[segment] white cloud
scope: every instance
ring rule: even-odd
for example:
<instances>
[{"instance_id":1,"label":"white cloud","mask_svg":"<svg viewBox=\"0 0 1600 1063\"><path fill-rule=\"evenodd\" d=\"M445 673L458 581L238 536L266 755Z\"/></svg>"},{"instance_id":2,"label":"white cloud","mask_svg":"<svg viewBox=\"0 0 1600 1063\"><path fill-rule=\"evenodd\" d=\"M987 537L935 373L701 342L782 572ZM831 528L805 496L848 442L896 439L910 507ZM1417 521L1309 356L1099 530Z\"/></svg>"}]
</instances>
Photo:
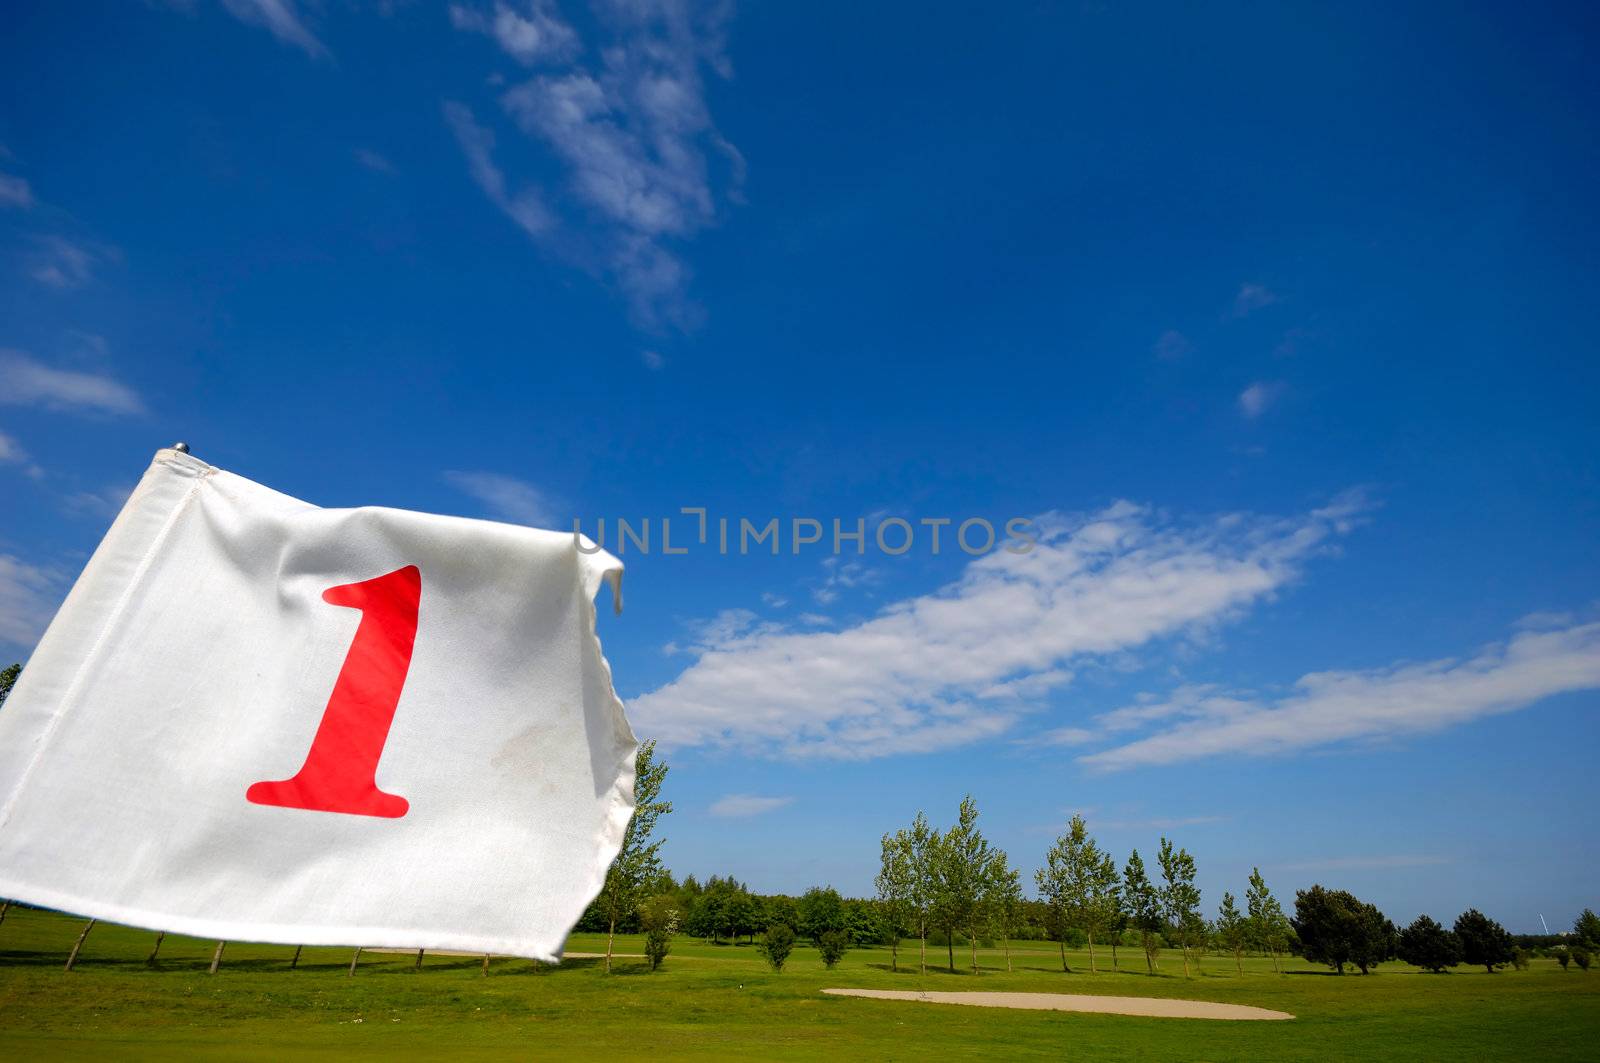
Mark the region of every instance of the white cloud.
<instances>
[{"instance_id":1,"label":"white cloud","mask_svg":"<svg viewBox=\"0 0 1600 1063\"><path fill-rule=\"evenodd\" d=\"M772 592L763 592L761 596L763 602L773 608L784 608L788 603L788 599Z\"/></svg>"},{"instance_id":2,"label":"white cloud","mask_svg":"<svg viewBox=\"0 0 1600 1063\"><path fill-rule=\"evenodd\" d=\"M451 485L482 503L492 515L511 522L543 528L554 528L555 516L550 501L543 491L526 482L507 475L481 471L446 471L443 476Z\"/></svg>"},{"instance_id":3,"label":"white cloud","mask_svg":"<svg viewBox=\"0 0 1600 1063\"><path fill-rule=\"evenodd\" d=\"M59 236L47 236L38 239L38 249L29 274L36 280L53 288L66 289L79 287L91 280L96 266L112 254L108 249L87 243L75 242Z\"/></svg>"},{"instance_id":4,"label":"white cloud","mask_svg":"<svg viewBox=\"0 0 1600 1063\"><path fill-rule=\"evenodd\" d=\"M535 0L525 0L520 6L498 1L490 11L458 4L450 7L450 18L453 26L460 30L484 33L492 36L506 53L524 65L568 58L580 48L580 41L575 31L560 19L553 5Z\"/></svg>"},{"instance_id":5,"label":"white cloud","mask_svg":"<svg viewBox=\"0 0 1600 1063\"><path fill-rule=\"evenodd\" d=\"M1243 283L1234 300L1232 311L1235 317L1242 317L1279 301L1279 297L1263 285L1255 283Z\"/></svg>"},{"instance_id":6,"label":"white cloud","mask_svg":"<svg viewBox=\"0 0 1600 1063\"><path fill-rule=\"evenodd\" d=\"M393 175L398 172L392 161L380 153L372 149L364 147L359 147L353 150L354 159L364 167L375 172L387 175Z\"/></svg>"},{"instance_id":7,"label":"white cloud","mask_svg":"<svg viewBox=\"0 0 1600 1063\"><path fill-rule=\"evenodd\" d=\"M449 115L476 179L490 197L541 242L612 277L627 298L637 320L652 325L664 320L683 324L693 315L685 299L689 270L672 245L713 223L716 213L709 158L714 152L729 160L731 199L741 178L742 158L715 130L704 99L701 66L727 74L721 36L729 10L724 6L674 2L600 3L594 3L595 24L602 35L586 61L578 34L546 4L495 5L493 12L457 6L451 16L457 28L490 34L507 54L527 65L544 64L546 70L504 92L499 103L523 134L542 145L562 164L566 178L558 194L574 216L571 226L531 225L507 207L506 177L492 162L493 137L487 129ZM542 205L552 197L530 192Z\"/></svg>"},{"instance_id":8,"label":"white cloud","mask_svg":"<svg viewBox=\"0 0 1600 1063\"><path fill-rule=\"evenodd\" d=\"M1245 388L1239 395L1237 401L1241 414L1249 419L1256 419L1279 398L1283 390L1283 384L1272 382L1257 381Z\"/></svg>"},{"instance_id":9,"label":"white cloud","mask_svg":"<svg viewBox=\"0 0 1600 1063\"><path fill-rule=\"evenodd\" d=\"M490 200L531 236L542 237L554 229L556 221L536 189L525 188L513 194L508 189L504 173L493 161L495 141L492 131L478 124L470 109L460 103L450 102L444 105L444 114L467 158L471 175Z\"/></svg>"},{"instance_id":10,"label":"white cloud","mask_svg":"<svg viewBox=\"0 0 1600 1063\"><path fill-rule=\"evenodd\" d=\"M711 815L724 818L739 818L761 815L792 804L794 797L776 797L741 794L730 794L722 797L712 804L709 809Z\"/></svg>"},{"instance_id":11,"label":"white cloud","mask_svg":"<svg viewBox=\"0 0 1600 1063\"><path fill-rule=\"evenodd\" d=\"M654 350L644 350L641 354L641 358L644 365L652 371L661 371L665 366L665 359L660 353Z\"/></svg>"},{"instance_id":12,"label":"white cloud","mask_svg":"<svg viewBox=\"0 0 1600 1063\"><path fill-rule=\"evenodd\" d=\"M1164 331L1153 346L1153 353L1162 360L1178 360L1191 352L1192 348L1190 341L1180 331L1170 329Z\"/></svg>"},{"instance_id":13,"label":"white cloud","mask_svg":"<svg viewBox=\"0 0 1600 1063\"><path fill-rule=\"evenodd\" d=\"M24 209L31 207L35 202L29 183L22 177L0 173L0 206L14 207Z\"/></svg>"},{"instance_id":14,"label":"white cloud","mask_svg":"<svg viewBox=\"0 0 1600 1063\"><path fill-rule=\"evenodd\" d=\"M118 414L142 413L144 406L138 395L126 386L108 376L72 370L57 369L43 364L19 351L0 349L0 404L37 405L55 409L66 409Z\"/></svg>"},{"instance_id":15,"label":"white cloud","mask_svg":"<svg viewBox=\"0 0 1600 1063\"><path fill-rule=\"evenodd\" d=\"M10 555L0 555L0 644L29 648L34 644L53 615L60 598L59 580L49 571L29 565Z\"/></svg>"},{"instance_id":16,"label":"white cloud","mask_svg":"<svg viewBox=\"0 0 1600 1063\"><path fill-rule=\"evenodd\" d=\"M669 746L714 745L796 757L861 758L947 748L1004 734L1029 707L1011 690L986 698L998 685L1059 672L1068 662L1102 660L1228 619L1294 580L1304 562L1350 523L1361 504L1346 500L1297 519L1275 521L1234 514L1181 528L1125 501L1090 516L1045 515L1038 519L1039 543L1029 554L993 553L969 562L960 578L936 593L899 601L871 619L834 632L760 628L705 645L675 680L631 701L638 728Z\"/></svg>"},{"instance_id":17,"label":"white cloud","mask_svg":"<svg viewBox=\"0 0 1600 1063\"><path fill-rule=\"evenodd\" d=\"M1092 820L1090 825L1097 829L1123 831L1172 831L1180 828L1209 825L1225 822L1227 817L1216 815L1190 815L1188 816L1161 816L1127 819Z\"/></svg>"},{"instance_id":18,"label":"white cloud","mask_svg":"<svg viewBox=\"0 0 1600 1063\"><path fill-rule=\"evenodd\" d=\"M1108 734L1156 726L1160 729L1134 741L1079 758L1086 765L1107 770L1172 763L1222 755L1276 755L1341 743L1387 740L1437 731L1483 717L1519 710L1554 694L1600 688L1600 623L1586 623L1554 630L1524 631L1469 658L1398 664L1375 670L1313 673L1300 678L1289 695L1276 699L1219 693L1208 687L1179 688L1169 700L1143 702L1098 718Z\"/></svg>"},{"instance_id":19,"label":"white cloud","mask_svg":"<svg viewBox=\"0 0 1600 1063\"><path fill-rule=\"evenodd\" d=\"M133 491L135 484L113 484L99 491L80 491L68 496L64 501L67 508L74 513L91 517L106 518L116 517Z\"/></svg>"},{"instance_id":20,"label":"white cloud","mask_svg":"<svg viewBox=\"0 0 1600 1063\"><path fill-rule=\"evenodd\" d=\"M294 0L222 0L223 7L236 18L244 22L265 28L281 42L298 48L313 58L327 54L327 50L305 25Z\"/></svg>"}]
</instances>

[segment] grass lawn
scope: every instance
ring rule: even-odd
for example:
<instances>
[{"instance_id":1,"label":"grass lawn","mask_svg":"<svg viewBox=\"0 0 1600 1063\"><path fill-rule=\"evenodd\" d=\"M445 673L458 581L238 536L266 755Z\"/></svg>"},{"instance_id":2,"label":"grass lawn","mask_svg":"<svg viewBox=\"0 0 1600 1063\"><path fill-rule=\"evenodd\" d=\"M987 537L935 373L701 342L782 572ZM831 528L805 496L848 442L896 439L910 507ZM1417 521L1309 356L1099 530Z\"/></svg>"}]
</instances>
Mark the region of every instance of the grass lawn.
<instances>
[{"instance_id":1,"label":"grass lawn","mask_svg":"<svg viewBox=\"0 0 1600 1063\"><path fill-rule=\"evenodd\" d=\"M33 1060L90 1056L279 1059L290 1051L314 1058L501 1058L507 1056L740 1056L770 1058L1003 1058L1024 1054L1085 1059L1235 1059L1272 1060L1501 1058L1594 1059L1600 1043L1600 972L1563 971L1552 961L1538 961L1526 972L1423 974L1396 962L1369 976L1342 976L1292 960L1280 976L1267 960L1247 959L1240 978L1230 958L1206 957L1201 973L1185 982L1177 953L1166 954L1160 975L1145 974L1142 956L1122 949L1122 973L1089 975L1086 954L1068 952L1076 974L1062 974L1053 945L1014 949L1011 974L998 951L980 951L981 974L915 971L915 941L895 974L887 949L855 950L828 972L812 948L797 949L783 974L770 973L754 949L679 939L662 970L650 973L642 960L624 958L607 977L597 960L570 960L556 968L497 958L484 978L476 958L429 957L417 972L413 955L364 953L355 977L346 977L351 949L307 949L291 971L292 947L229 944L218 976L206 974L215 943L168 936L154 967L145 965L155 934L103 924L92 931L73 973L61 970L82 920L14 908L0 927L0 1058ZM1181 997L1260 1006L1294 1013L1293 1022L1229 1022L1003 1010L822 996L825 986L943 990L998 990ZM603 937L574 935L569 951L604 951ZM640 938L623 937L617 951L639 953Z\"/></svg>"}]
</instances>

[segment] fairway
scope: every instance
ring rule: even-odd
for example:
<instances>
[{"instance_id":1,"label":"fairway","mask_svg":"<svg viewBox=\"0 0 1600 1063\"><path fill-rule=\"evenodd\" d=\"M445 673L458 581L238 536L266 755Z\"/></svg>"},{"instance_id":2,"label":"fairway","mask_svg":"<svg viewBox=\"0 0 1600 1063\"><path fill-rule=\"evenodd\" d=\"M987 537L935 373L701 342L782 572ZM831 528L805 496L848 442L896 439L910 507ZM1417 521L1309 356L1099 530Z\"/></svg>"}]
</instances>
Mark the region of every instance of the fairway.
<instances>
[{"instance_id":1,"label":"fairway","mask_svg":"<svg viewBox=\"0 0 1600 1063\"><path fill-rule=\"evenodd\" d=\"M291 971L291 947L229 944L218 976L206 975L215 943L168 936L153 967L145 965L156 935L106 924L95 926L72 973L61 970L82 920L14 908L0 927L0 1057L33 1059L115 1057L281 1058L285 1053L344 1058L564 1056L585 1058L729 1056L794 1059L848 1056L886 1059L1045 1056L1085 1059L1256 1059L1591 1058L1600 1030L1600 975L1562 970L1550 960L1492 975L1464 967L1445 975L1424 975L1400 963L1384 963L1373 976L1337 975L1292 959L1278 975L1267 960L1248 958L1241 978L1229 958L1207 956L1198 975L1186 981L1175 953L1154 978L1134 951L1121 950L1122 973L1088 975L1086 953L1068 953L1076 974L1062 974L1054 946L1039 942L1012 949L1012 973L999 950L980 950L981 973L915 972L916 946L901 950L901 972L891 972L888 949L854 949L830 972L810 947L797 949L782 974L770 972L755 949L678 938L662 970L650 972L642 960L623 958L609 977L597 958L572 959L555 969L516 959L495 959L484 978L479 957L429 956L417 971L414 953L364 953L355 976L347 977L351 949L307 948ZM1069 993L1204 1000L1289 1012L1294 1021L1233 1022L919 1004L823 995L823 988L842 986L904 991ZM571 952L604 952L602 936L574 935ZM639 937L618 937L618 953L640 953Z\"/></svg>"}]
</instances>

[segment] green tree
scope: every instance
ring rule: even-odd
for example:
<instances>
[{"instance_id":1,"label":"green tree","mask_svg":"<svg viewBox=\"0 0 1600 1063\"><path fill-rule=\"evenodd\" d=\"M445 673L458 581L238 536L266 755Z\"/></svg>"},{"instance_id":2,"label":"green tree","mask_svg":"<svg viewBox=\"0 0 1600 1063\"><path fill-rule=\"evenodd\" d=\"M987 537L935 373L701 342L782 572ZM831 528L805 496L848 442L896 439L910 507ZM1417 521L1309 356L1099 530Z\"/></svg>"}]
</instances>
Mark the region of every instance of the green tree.
<instances>
[{"instance_id":1,"label":"green tree","mask_svg":"<svg viewBox=\"0 0 1600 1063\"><path fill-rule=\"evenodd\" d=\"M919 971L926 974L926 943L929 926L932 918L937 872L936 866L942 847L942 838L930 826L924 813L919 811L914 818L911 828L896 835L904 849L910 867L911 889L908 899L908 906L914 917L919 939Z\"/></svg>"},{"instance_id":2,"label":"green tree","mask_svg":"<svg viewBox=\"0 0 1600 1063\"><path fill-rule=\"evenodd\" d=\"M662 869L658 853L664 839L651 840L655 827L661 816L671 812L672 804L660 800L661 789L669 769L667 765L654 759L655 741L647 741L639 747L636 756L634 791L635 811L627 826L619 853L608 870L600 896L600 906L608 921L608 938L604 969L610 972L616 926L619 919L632 914L646 885L660 876Z\"/></svg>"},{"instance_id":3,"label":"green tree","mask_svg":"<svg viewBox=\"0 0 1600 1063\"><path fill-rule=\"evenodd\" d=\"M886 833L881 838L881 865L875 880L878 902L889 927L892 970L898 971L898 943L903 929L911 917L911 901L913 893L913 870L910 848L905 842L905 831L893 835Z\"/></svg>"},{"instance_id":4,"label":"green tree","mask_svg":"<svg viewBox=\"0 0 1600 1063\"><path fill-rule=\"evenodd\" d=\"M1587 951L1592 952L1600 948L1600 916L1591 909L1585 908L1574 922L1573 935Z\"/></svg>"},{"instance_id":5,"label":"green tree","mask_svg":"<svg viewBox=\"0 0 1600 1063\"><path fill-rule=\"evenodd\" d=\"M1081 817L1074 816L1067 833L1060 835L1046 852L1044 865L1036 871L1035 880L1040 899L1046 904L1059 944L1063 972L1070 973L1065 947L1068 927L1073 923L1075 900L1074 859L1072 829L1082 823Z\"/></svg>"},{"instance_id":6,"label":"green tree","mask_svg":"<svg viewBox=\"0 0 1600 1063\"><path fill-rule=\"evenodd\" d=\"M978 810L974 799L969 794L961 803L956 824L944 835L935 864L935 908L940 926L946 930L949 967L953 973L953 944L956 931L966 931L970 941L972 969L977 972L977 941L983 913L980 902L986 891L986 884L994 852L977 827Z\"/></svg>"},{"instance_id":7,"label":"green tree","mask_svg":"<svg viewBox=\"0 0 1600 1063\"><path fill-rule=\"evenodd\" d=\"M1012 972L1012 966L1009 942L1020 923L1023 897L1019 870L1010 867L1005 853L999 852L994 859L986 885L984 904L991 923L1001 940L1008 972Z\"/></svg>"},{"instance_id":8,"label":"green tree","mask_svg":"<svg viewBox=\"0 0 1600 1063\"><path fill-rule=\"evenodd\" d=\"M1234 896L1229 892L1224 892L1216 926L1218 939L1224 948L1231 952L1235 959L1237 973L1242 976L1242 953L1249 940L1249 922L1238 910Z\"/></svg>"},{"instance_id":9,"label":"green tree","mask_svg":"<svg viewBox=\"0 0 1600 1063\"><path fill-rule=\"evenodd\" d=\"M1426 915L1421 915L1399 933L1396 951L1398 958L1407 963L1435 973L1439 973L1462 962L1463 954L1462 943L1456 935Z\"/></svg>"},{"instance_id":10,"label":"green tree","mask_svg":"<svg viewBox=\"0 0 1600 1063\"><path fill-rule=\"evenodd\" d=\"M1160 892L1161 904L1167 925L1182 951L1185 979L1189 977L1190 948L1204 937L1204 920L1200 913L1201 894L1194 884L1196 869L1193 857L1181 848L1175 849L1170 841L1163 837L1160 841L1159 861L1162 871L1164 885Z\"/></svg>"},{"instance_id":11,"label":"green tree","mask_svg":"<svg viewBox=\"0 0 1600 1063\"><path fill-rule=\"evenodd\" d=\"M794 947L796 939L795 931L786 924L779 923L768 927L758 948L774 971L780 972Z\"/></svg>"},{"instance_id":12,"label":"green tree","mask_svg":"<svg viewBox=\"0 0 1600 1063\"><path fill-rule=\"evenodd\" d=\"M1125 921L1122 910L1121 879L1114 859L1109 853L1100 851L1092 840L1089 844L1090 851L1086 865L1084 922L1088 938L1091 973L1095 972L1094 943L1096 935L1111 942L1114 971L1116 967L1116 941Z\"/></svg>"},{"instance_id":13,"label":"green tree","mask_svg":"<svg viewBox=\"0 0 1600 1063\"><path fill-rule=\"evenodd\" d=\"M1590 969L1591 961L1591 953L1587 948L1581 947L1575 947L1571 950L1571 959L1582 971L1586 972Z\"/></svg>"},{"instance_id":14,"label":"green tree","mask_svg":"<svg viewBox=\"0 0 1600 1063\"><path fill-rule=\"evenodd\" d=\"M1393 926L1375 906L1362 902L1346 891L1328 890L1318 884L1309 889L1297 892L1293 925L1306 959L1327 964L1342 974L1346 964L1353 964L1365 975L1372 967L1393 955L1395 932Z\"/></svg>"},{"instance_id":15,"label":"green tree","mask_svg":"<svg viewBox=\"0 0 1600 1063\"><path fill-rule=\"evenodd\" d=\"M651 898L639 906L640 921L645 933L644 951L651 970L658 969L670 951L671 941L678 929L680 910L677 897L671 894L662 894Z\"/></svg>"},{"instance_id":16,"label":"green tree","mask_svg":"<svg viewBox=\"0 0 1600 1063\"><path fill-rule=\"evenodd\" d=\"M823 932L818 941L818 949L826 968L832 969L843 956L849 947L851 939L847 932L835 929Z\"/></svg>"},{"instance_id":17,"label":"green tree","mask_svg":"<svg viewBox=\"0 0 1600 1063\"><path fill-rule=\"evenodd\" d=\"M829 885L809 888L798 902L799 931L811 939L814 944L819 943L823 934L832 931L841 931L849 929L843 900L838 892Z\"/></svg>"},{"instance_id":18,"label":"green tree","mask_svg":"<svg viewBox=\"0 0 1600 1063\"><path fill-rule=\"evenodd\" d=\"M1280 972L1278 957L1288 937L1289 921L1280 904L1268 888L1258 868L1253 868L1247 892L1247 921L1250 940L1259 948L1271 954L1275 970Z\"/></svg>"},{"instance_id":19,"label":"green tree","mask_svg":"<svg viewBox=\"0 0 1600 1063\"><path fill-rule=\"evenodd\" d=\"M1149 878L1142 858L1135 848L1124 869L1122 894L1130 926L1138 932L1147 963L1147 970L1152 973L1159 968L1156 959L1159 947L1156 935L1162 924L1162 911L1161 896Z\"/></svg>"},{"instance_id":20,"label":"green tree","mask_svg":"<svg viewBox=\"0 0 1600 1063\"><path fill-rule=\"evenodd\" d=\"M1460 943L1463 962L1472 965L1482 965L1492 974L1500 967L1512 961L1513 955L1511 936L1501 925L1475 909L1470 909L1457 918L1453 930Z\"/></svg>"},{"instance_id":21,"label":"green tree","mask_svg":"<svg viewBox=\"0 0 1600 1063\"><path fill-rule=\"evenodd\" d=\"M22 664L14 663L0 670L0 705L4 704L22 671Z\"/></svg>"}]
</instances>

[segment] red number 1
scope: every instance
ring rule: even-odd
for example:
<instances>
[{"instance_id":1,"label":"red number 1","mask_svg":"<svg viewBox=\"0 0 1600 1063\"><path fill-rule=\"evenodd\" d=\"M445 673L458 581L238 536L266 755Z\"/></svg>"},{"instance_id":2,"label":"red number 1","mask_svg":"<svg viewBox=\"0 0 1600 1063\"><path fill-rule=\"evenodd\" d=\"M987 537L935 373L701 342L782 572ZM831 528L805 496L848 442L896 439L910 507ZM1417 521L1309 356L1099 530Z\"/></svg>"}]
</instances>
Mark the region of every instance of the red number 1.
<instances>
[{"instance_id":1,"label":"red number 1","mask_svg":"<svg viewBox=\"0 0 1600 1063\"><path fill-rule=\"evenodd\" d=\"M417 627L421 585L418 567L409 566L367 581L331 587L321 597L330 604L358 609L363 614L304 764L290 780L256 782L247 789L246 799L255 804L390 818L404 817L410 806L405 798L378 790L375 775L410 665Z\"/></svg>"}]
</instances>

